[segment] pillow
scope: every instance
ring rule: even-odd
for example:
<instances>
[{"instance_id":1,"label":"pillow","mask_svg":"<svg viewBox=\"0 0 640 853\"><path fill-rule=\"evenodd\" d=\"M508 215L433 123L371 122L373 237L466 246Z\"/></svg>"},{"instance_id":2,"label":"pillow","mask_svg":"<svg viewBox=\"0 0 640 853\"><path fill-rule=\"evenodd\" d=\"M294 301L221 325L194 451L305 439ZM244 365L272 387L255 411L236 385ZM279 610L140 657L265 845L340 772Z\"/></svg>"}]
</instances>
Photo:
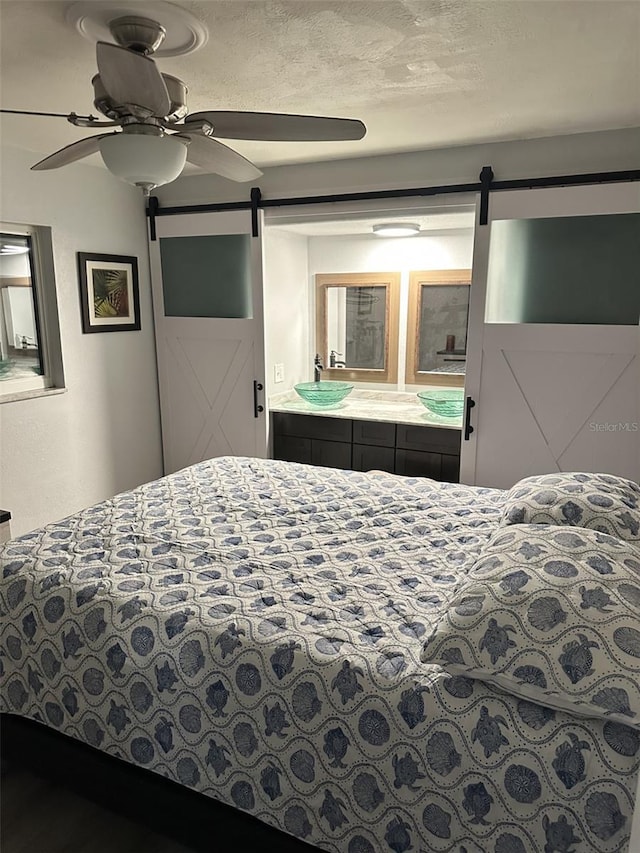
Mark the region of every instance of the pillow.
<instances>
[{"instance_id":1,"label":"pillow","mask_svg":"<svg viewBox=\"0 0 640 853\"><path fill-rule=\"evenodd\" d=\"M563 525L598 530L640 545L640 486L633 481L609 474L569 473L561 473L529 477L521 480L508 491L500 526L528 523Z\"/></svg>"},{"instance_id":2,"label":"pillow","mask_svg":"<svg viewBox=\"0 0 640 853\"><path fill-rule=\"evenodd\" d=\"M565 529L556 526L518 525L495 532L423 647L422 662L437 663L450 672L488 682L514 694L546 706L590 717L601 717L640 728L640 553L626 542L592 530Z\"/></svg>"}]
</instances>

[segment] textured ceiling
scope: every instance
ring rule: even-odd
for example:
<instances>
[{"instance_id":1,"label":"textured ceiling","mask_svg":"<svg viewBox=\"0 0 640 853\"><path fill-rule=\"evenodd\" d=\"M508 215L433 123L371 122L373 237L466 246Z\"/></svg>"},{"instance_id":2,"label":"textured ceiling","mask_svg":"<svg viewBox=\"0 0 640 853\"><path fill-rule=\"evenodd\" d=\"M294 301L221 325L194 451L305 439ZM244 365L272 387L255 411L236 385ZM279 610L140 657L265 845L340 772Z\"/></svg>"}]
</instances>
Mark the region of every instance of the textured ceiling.
<instances>
[{"instance_id":1,"label":"textured ceiling","mask_svg":"<svg viewBox=\"0 0 640 853\"><path fill-rule=\"evenodd\" d=\"M486 141L525 138L640 125L640 2L611 0L493 0L484 3L473 0L297 0L277 2L258 0L179 2L209 27L209 42L195 54L158 60L161 70L180 77L188 84L190 111L213 108L325 114L360 118L369 126L363 141L339 143L230 143L261 166L423 149ZM5 108L87 113L93 110L90 80L96 69L93 45L64 20L68 1L0 0L0 101ZM61 119L2 116L2 140L39 152L48 152L87 135ZM140 9L154 4L132 0L131 6Z\"/></svg>"}]
</instances>

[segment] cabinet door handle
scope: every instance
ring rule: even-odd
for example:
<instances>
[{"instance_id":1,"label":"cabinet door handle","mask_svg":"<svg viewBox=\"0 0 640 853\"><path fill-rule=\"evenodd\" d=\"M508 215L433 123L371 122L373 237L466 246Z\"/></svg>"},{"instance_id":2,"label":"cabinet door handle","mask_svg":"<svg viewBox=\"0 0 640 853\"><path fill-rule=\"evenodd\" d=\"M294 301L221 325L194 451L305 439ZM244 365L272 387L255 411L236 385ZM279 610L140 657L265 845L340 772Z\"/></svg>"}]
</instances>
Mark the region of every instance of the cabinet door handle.
<instances>
[{"instance_id":1,"label":"cabinet door handle","mask_svg":"<svg viewBox=\"0 0 640 853\"><path fill-rule=\"evenodd\" d=\"M264 407L258 403L258 392L263 391L263 385L255 379L253 383L254 397L254 417L258 418L260 413L264 412Z\"/></svg>"},{"instance_id":2,"label":"cabinet door handle","mask_svg":"<svg viewBox=\"0 0 640 853\"><path fill-rule=\"evenodd\" d=\"M474 428L471 424L470 419L471 413L471 409L476 405L475 401L471 397L467 395L465 403L465 415L464 438L465 442L469 440L470 436L474 431Z\"/></svg>"}]
</instances>

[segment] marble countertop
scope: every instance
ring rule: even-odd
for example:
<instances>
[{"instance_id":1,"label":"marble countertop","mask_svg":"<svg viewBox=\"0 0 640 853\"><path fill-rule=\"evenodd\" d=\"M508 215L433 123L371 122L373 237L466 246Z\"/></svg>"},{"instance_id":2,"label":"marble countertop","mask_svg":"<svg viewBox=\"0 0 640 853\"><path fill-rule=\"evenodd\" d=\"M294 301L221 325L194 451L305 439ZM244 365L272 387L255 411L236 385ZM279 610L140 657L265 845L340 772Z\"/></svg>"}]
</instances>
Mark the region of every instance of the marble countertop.
<instances>
[{"instance_id":1,"label":"marble countertop","mask_svg":"<svg viewBox=\"0 0 640 853\"><path fill-rule=\"evenodd\" d=\"M399 423L445 428L462 429L462 418L445 418L429 412L420 402L415 393L384 391L370 391L355 388L345 400L333 407L323 407L315 406L303 400L293 389L270 397L268 405L271 411L288 413L305 414L324 417Z\"/></svg>"}]
</instances>

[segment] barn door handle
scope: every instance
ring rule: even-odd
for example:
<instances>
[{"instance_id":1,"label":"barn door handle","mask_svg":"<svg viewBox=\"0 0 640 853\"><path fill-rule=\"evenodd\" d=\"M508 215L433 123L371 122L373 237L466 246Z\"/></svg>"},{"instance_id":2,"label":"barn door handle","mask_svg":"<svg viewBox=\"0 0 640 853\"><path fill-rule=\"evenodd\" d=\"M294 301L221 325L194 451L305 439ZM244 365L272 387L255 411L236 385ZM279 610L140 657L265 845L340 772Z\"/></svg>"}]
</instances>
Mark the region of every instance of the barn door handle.
<instances>
[{"instance_id":1,"label":"barn door handle","mask_svg":"<svg viewBox=\"0 0 640 853\"><path fill-rule=\"evenodd\" d=\"M467 395L465 403L465 415L464 438L465 442L469 440L470 436L474 431L474 427L471 425L470 418L471 409L476 405L475 401L471 397Z\"/></svg>"},{"instance_id":2,"label":"barn door handle","mask_svg":"<svg viewBox=\"0 0 640 853\"><path fill-rule=\"evenodd\" d=\"M260 413L264 412L264 407L258 403L258 392L263 391L263 384L254 379L253 385L254 393L254 417L258 418Z\"/></svg>"}]
</instances>

